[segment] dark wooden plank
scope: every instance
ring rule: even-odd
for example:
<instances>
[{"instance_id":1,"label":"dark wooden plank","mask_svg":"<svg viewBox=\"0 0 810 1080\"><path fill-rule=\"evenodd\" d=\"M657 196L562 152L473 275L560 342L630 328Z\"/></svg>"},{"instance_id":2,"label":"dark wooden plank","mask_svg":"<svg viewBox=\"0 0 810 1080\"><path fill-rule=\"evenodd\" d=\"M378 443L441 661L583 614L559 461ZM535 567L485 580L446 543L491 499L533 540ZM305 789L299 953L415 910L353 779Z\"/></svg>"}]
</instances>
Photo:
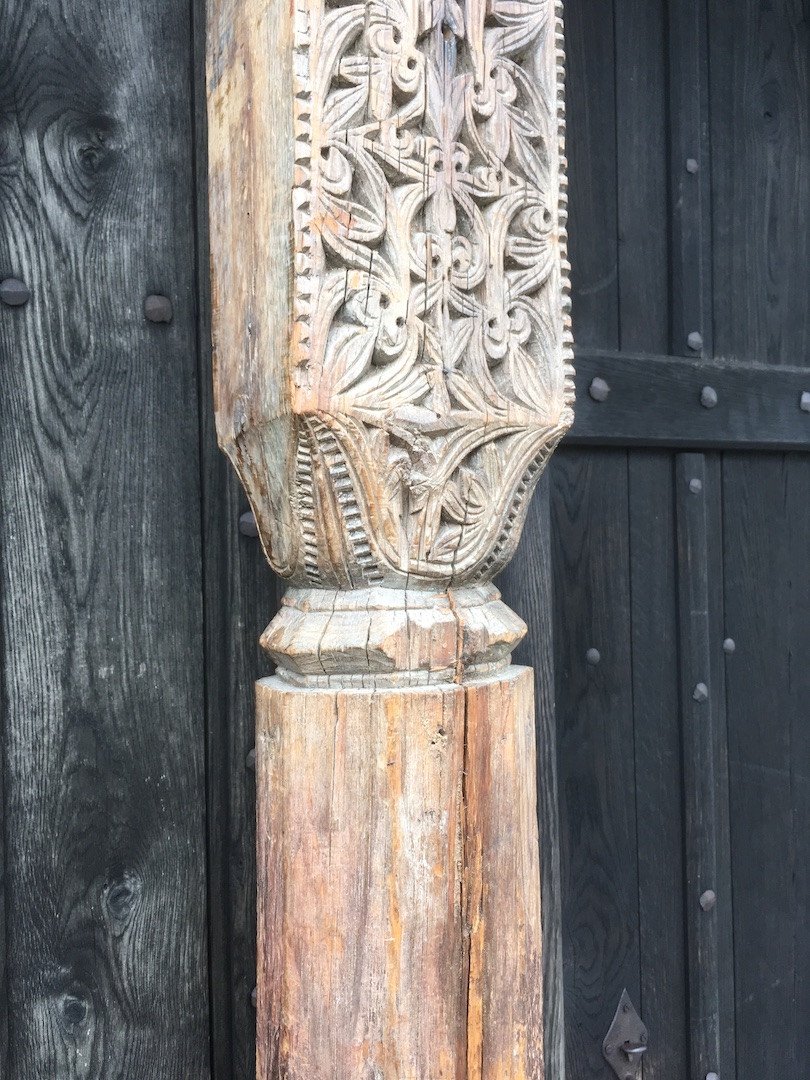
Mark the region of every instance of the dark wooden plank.
<instances>
[{"instance_id":1,"label":"dark wooden plank","mask_svg":"<svg viewBox=\"0 0 810 1080\"><path fill-rule=\"evenodd\" d=\"M619 345L618 299L616 133L613 4L589 4L580 0L566 6L567 79L566 84L567 144L570 181L570 258L572 265L572 289L574 332L579 344L602 348L615 348Z\"/></svg>"},{"instance_id":2,"label":"dark wooden plank","mask_svg":"<svg viewBox=\"0 0 810 1080\"><path fill-rule=\"evenodd\" d=\"M800 408L803 393L810 392L810 380L802 368L770 367L765 365L696 361L679 358L579 350L576 361L577 402L575 423L567 438L570 443L606 445L768 449L793 448L810 449L810 413ZM590 382L597 377L607 382L610 391L605 401L595 401L589 393ZM712 387L717 397L716 407L706 408L702 403L703 387Z\"/></svg>"},{"instance_id":3,"label":"dark wooden plank","mask_svg":"<svg viewBox=\"0 0 810 1080\"><path fill-rule=\"evenodd\" d=\"M216 445L211 362L208 236L205 67L205 2L195 0L193 7L195 51L195 116L201 432L202 472L202 513L208 778L207 776L211 1028L213 1080L251 1080L255 1075L256 1012L251 996L256 980L256 853L255 768L251 755L255 741L254 682L272 670L257 640L277 608L277 587L257 538L240 535L238 521L248 506L233 469Z\"/></svg>"},{"instance_id":4,"label":"dark wooden plank","mask_svg":"<svg viewBox=\"0 0 810 1080\"><path fill-rule=\"evenodd\" d=\"M6 814L4 794L4 750L6 734L5 729L5 713L3 709L0 713L0 1076L7 1077L9 1072L8 1013L8 988L6 954L5 847L5 828ZM0 701L6 700L2 689L2 670L0 668ZM3 598L0 594L0 606Z\"/></svg>"},{"instance_id":5,"label":"dark wooden plank","mask_svg":"<svg viewBox=\"0 0 810 1080\"><path fill-rule=\"evenodd\" d=\"M522 542L515 557L497 581L505 600L528 624L528 636L514 653L514 662L534 667L536 714L538 806L540 832L544 983L544 1057L547 1076L565 1077L565 1043L560 860L560 834L554 682L553 605L549 476L547 472L539 484L529 509Z\"/></svg>"},{"instance_id":6,"label":"dark wooden plank","mask_svg":"<svg viewBox=\"0 0 810 1080\"><path fill-rule=\"evenodd\" d=\"M736 1077L736 1023L734 975L733 895L731 871L731 838L726 675L726 654L723 648L726 621L725 610L723 495L722 455L710 452L703 455L706 491L708 620L710 645L709 656L710 685L713 691L715 786L714 818L716 826L716 872L718 904L716 908L719 988L719 1033L720 1075Z\"/></svg>"},{"instance_id":7,"label":"dark wooden plank","mask_svg":"<svg viewBox=\"0 0 810 1080\"><path fill-rule=\"evenodd\" d=\"M561 830L561 867L563 887L563 939L566 1027L566 1075L569 1080L604 1080L603 1041L625 986L634 1000L639 1001L638 882L634 776L627 484L627 455L623 451L559 451L550 465L554 583L554 630ZM588 650L599 650L599 663L588 663Z\"/></svg>"},{"instance_id":8,"label":"dark wooden plank","mask_svg":"<svg viewBox=\"0 0 810 1080\"><path fill-rule=\"evenodd\" d=\"M0 7L0 278L12 273L28 282L33 297L25 307L0 310L0 569L5 767L7 976L11 1042L7 1080L53 1077L184 1080L208 1076L203 672L191 148L189 139L191 40L188 6L141 0L136 12L85 1L11 0ZM144 296L164 292L174 304L174 322L158 325L143 320Z\"/></svg>"},{"instance_id":9,"label":"dark wooden plank","mask_svg":"<svg viewBox=\"0 0 810 1080\"><path fill-rule=\"evenodd\" d=\"M675 482L678 571L681 706L684 804L686 835L686 919L689 962L689 1018L691 1076L704 1077L711 1072L734 1075L727 1067L734 1034L724 1024L723 1000L728 996L729 957L724 955L723 923L729 916L731 897L728 888L728 835L724 804L728 800L725 780L726 740L723 681L718 672L722 643L719 637L720 618L713 612L722 578L720 523L717 509L721 500L719 468L702 454L683 454L676 457Z\"/></svg>"},{"instance_id":10,"label":"dark wooden plank","mask_svg":"<svg viewBox=\"0 0 810 1080\"><path fill-rule=\"evenodd\" d=\"M682 769L678 702L675 528L672 455L665 451L634 451L629 455L630 533L635 790L637 807L641 995L636 1004L647 1027L649 1049L644 1058L644 1080L681 1080L689 1074L687 1027L687 963L684 938Z\"/></svg>"},{"instance_id":11,"label":"dark wooden plank","mask_svg":"<svg viewBox=\"0 0 810 1080\"><path fill-rule=\"evenodd\" d=\"M810 364L810 230L806 226L810 197L810 47L806 4L785 0L752 0L737 4L710 0L711 24L712 165L715 284L716 354L729 357L756 358L775 364Z\"/></svg>"},{"instance_id":12,"label":"dark wooden plank","mask_svg":"<svg viewBox=\"0 0 810 1080\"><path fill-rule=\"evenodd\" d=\"M727 629L737 648L727 659L733 855L734 923L738 1025L737 1077L742 1080L773 1076L793 1080L806 1077L810 1068L810 1036L808 1032L810 937L807 918L810 817L810 738L807 731L807 703L810 692L810 585L807 569L807 538L810 527L810 461L803 457L775 455L756 457L727 454L724 466L725 561Z\"/></svg>"},{"instance_id":13,"label":"dark wooden plank","mask_svg":"<svg viewBox=\"0 0 810 1080\"><path fill-rule=\"evenodd\" d=\"M708 35L706 0L670 0L668 5L670 158L671 162L671 342L668 352L685 356L713 356L711 185L709 122L709 88Z\"/></svg>"},{"instance_id":14,"label":"dark wooden plank","mask_svg":"<svg viewBox=\"0 0 810 1080\"><path fill-rule=\"evenodd\" d=\"M618 266L620 349L638 352L667 353L669 348L669 262L667 221L668 207L667 79L665 45L665 8L663 0L626 0L615 6L616 153L618 216ZM574 226L580 220L574 207Z\"/></svg>"}]
</instances>

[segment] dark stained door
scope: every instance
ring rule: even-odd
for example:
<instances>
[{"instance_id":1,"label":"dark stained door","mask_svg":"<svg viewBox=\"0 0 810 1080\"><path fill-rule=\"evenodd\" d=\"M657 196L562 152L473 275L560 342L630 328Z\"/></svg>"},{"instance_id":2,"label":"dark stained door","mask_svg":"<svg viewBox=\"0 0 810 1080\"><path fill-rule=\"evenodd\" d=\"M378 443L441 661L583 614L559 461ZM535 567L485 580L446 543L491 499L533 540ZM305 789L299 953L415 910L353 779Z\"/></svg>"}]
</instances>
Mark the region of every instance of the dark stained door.
<instances>
[{"instance_id":1,"label":"dark stained door","mask_svg":"<svg viewBox=\"0 0 810 1080\"><path fill-rule=\"evenodd\" d=\"M810 896L808 889L810 809L810 393L810 272L810 11L789 0L616 0L568 0L571 239L578 366L578 418L570 442L552 462L549 481L553 574L566 1080L609 1080L601 1044L625 986L650 1030L644 1080L702 1080L709 1073L746 1080L798 1080L810 1075ZM534 566L531 535L508 579L508 598L520 612L532 607L524 585ZM599 376L611 387L606 400L594 401L588 387Z\"/></svg>"},{"instance_id":2,"label":"dark stained door","mask_svg":"<svg viewBox=\"0 0 810 1080\"><path fill-rule=\"evenodd\" d=\"M122 6L71 0L4 0L0 5L0 279L21 278L31 295L26 305L0 304L0 674L2 681L2 867L0 871L0 1071L4 1080L202 1078L210 1076L205 851L205 740L200 494L192 138L192 38L188 5L149 0ZM171 324L144 319L144 299L150 293L166 294L174 306Z\"/></svg>"}]
</instances>

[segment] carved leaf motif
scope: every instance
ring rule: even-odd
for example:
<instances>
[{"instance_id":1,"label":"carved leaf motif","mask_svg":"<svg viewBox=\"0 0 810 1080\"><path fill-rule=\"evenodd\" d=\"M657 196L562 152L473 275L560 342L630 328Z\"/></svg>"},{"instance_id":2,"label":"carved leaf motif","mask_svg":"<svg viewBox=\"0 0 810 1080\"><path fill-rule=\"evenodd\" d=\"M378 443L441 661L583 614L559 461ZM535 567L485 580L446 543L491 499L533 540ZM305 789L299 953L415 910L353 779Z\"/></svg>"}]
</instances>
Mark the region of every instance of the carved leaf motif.
<instances>
[{"instance_id":1,"label":"carved leaf motif","mask_svg":"<svg viewBox=\"0 0 810 1080\"><path fill-rule=\"evenodd\" d=\"M366 536L385 580L452 577L456 582L487 572L518 517L513 507L526 497L541 462L571 419L570 339L564 294L564 234L560 224L562 148L555 65L562 63L550 38L560 30L549 0L373 0L360 4L329 0L301 0L306 17L296 24L297 139L302 169L297 199L296 288L300 347L297 410L344 418L329 427L329 446L338 445L352 471L385 505L360 509ZM355 545L359 527L354 516L344 526ZM321 472L313 483L330 482Z\"/></svg>"}]
</instances>

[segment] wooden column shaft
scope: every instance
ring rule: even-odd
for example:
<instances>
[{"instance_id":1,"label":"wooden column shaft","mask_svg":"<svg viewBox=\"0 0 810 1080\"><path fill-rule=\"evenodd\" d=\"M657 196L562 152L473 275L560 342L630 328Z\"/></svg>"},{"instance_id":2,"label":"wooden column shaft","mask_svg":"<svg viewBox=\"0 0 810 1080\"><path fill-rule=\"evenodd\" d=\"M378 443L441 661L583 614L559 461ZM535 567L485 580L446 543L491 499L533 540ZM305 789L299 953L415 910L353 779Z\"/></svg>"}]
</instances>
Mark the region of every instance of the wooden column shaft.
<instances>
[{"instance_id":1,"label":"wooden column shaft","mask_svg":"<svg viewBox=\"0 0 810 1080\"><path fill-rule=\"evenodd\" d=\"M373 690L299 690L276 678L260 681L257 689L260 925L259 930L259 1077L301 1078L400 1078L404 1080L535 1080L542 1075L542 992L539 855L536 812L533 686L531 669L511 667L501 677L459 686Z\"/></svg>"},{"instance_id":2,"label":"wooden column shaft","mask_svg":"<svg viewBox=\"0 0 810 1080\"><path fill-rule=\"evenodd\" d=\"M491 581L514 553L534 486L573 416L564 129L562 3L556 0L308 0L209 0L208 49L211 224L217 431L246 488L269 561L289 585L280 611L261 639L279 670L258 688L259 979L258 998L259 1080L542 1080L540 889L531 672L509 664L526 627L502 602Z\"/></svg>"}]
</instances>

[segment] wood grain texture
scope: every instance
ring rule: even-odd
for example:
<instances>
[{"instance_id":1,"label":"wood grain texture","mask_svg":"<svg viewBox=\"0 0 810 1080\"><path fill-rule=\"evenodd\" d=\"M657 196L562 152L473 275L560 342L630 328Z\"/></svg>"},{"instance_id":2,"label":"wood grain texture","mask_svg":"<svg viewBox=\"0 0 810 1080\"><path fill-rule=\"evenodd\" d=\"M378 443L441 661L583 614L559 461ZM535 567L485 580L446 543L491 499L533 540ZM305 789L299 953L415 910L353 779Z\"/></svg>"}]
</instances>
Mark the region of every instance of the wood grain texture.
<instances>
[{"instance_id":1,"label":"wood grain texture","mask_svg":"<svg viewBox=\"0 0 810 1080\"><path fill-rule=\"evenodd\" d=\"M669 274L666 224L668 167L665 32L665 5L663 0L627 0L614 6L615 40L617 219L619 330L620 349L630 351L668 352L669 343ZM579 219L579 207L572 207L575 226Z\"/></svg>"},{"instance_id":2,"label":"wood grain texture","mask_svg":"<svg viewBox=\"0 0 810 1080\"><path fill-rule=\"evenodd\" d=\"M627 453L622 451L563 450L556 456L551 477L557 714L558 732L566 1033L566 1076L571 1080L603 1080L605 1066L601 1046L624 988L636 1002L639 996L638 883L633 731L627 479ZM600 651L599 663L591 666L585 657L591 647Z\"/></svg>"},{"instance_id":3,"label":"wood grain texture","mask_svg":"<svg viewBox=\"0 0 810 1080\"><path fill-rule=\"evenodd\" d=\"M538 816L540 833L543 948L543 1004L544 1056L547 1077L565 1080L565 1020L564 1011L560 860L560 817L557 766L553 633L553 603L549 473L540 481L529 511L523 540L513 560L497 580L505 600L524 619L528 628L527 638L515 649L514 658L517 664L531 664L535 678L535 696Z\"/></svg>"},{"instance_id":4,"label":"wood grain texture","mask_svg":"<svg viewBox=\"0 0 810 1080\"><path fill-rule=\"evenodd\" d=\"M618 348L619 342L616 129L615 50L613 4L588 4L582 0L568 3L566 11L568 154L570 170L572 298L576 322L576 339L579 347Z\"/></svg>"},{"instance_id":5,"label":"wood grain texture","mask_svg":"<svg viewBox=\"0 0 810 1080\"><path fill-rule=\"evenodd\" d=\"M554 448L572 422L572 356L569 306L562 16L562 2L538 0L517 8L471 0L446 17L424 0L335 7L330 0L305 0L291 13L256 0L210 4L208 51L214 350L219 439L245 484L271 565L296 588L335 589L460 587L488 581L514 553L533 488Z\"/></svg>"},{"instance_id":6,"label":"wood grain texture","mask_svg":"<svg viewBox=\"0 0 810 1080\"><path fill-rule=\"evenodd\" d=\"M727 802L724 695L724 684L715 678L719 667L712 657L720 655L722 644L713 617L715 592L710 579L722 577L722 568L710 553L720 549L720 537L714 534L711 506L719 506L719 469L709 470L704 454L685 454L677 456L675 472L676 521L678 545L678 576L680 657L680 692L683 753L686 887L685 904L689 965L689 1017L691 1073L696 1076L726 1070L723 1049L727 1036L722 1006L724 964L722 932L723 912L728 912L731 898L727 883L728 834L722 805ZM706 907L700 900L708 892L718 898L714 906Z\"/></svg>"},{"instance_id":7,"label":"wood grain texture","mask_svg":"<svg viewBox=\"0 0 810 1080\"><path fill-rule=\"evenodd\" d=\"M806 226L810 189L810 41L806 4L783 0L768 3L756 0L730 6L722 0L710 0L711 39L712 209L714 235L716 355L763 360L771 364L810 364L810 310L806 301L810 279L810 231Z\"/></svg>"},{"instance_id":8,"label":"wood grain texture","mask_svg":"<svg viewBox=\"0 0 810 1080\"><path fill-rule=\"evenodd\" d=\"M635 783L637 818L640 976L640 996L636 1004L649 1032L649 1049L644 1058L644 1080L680 1080L689 1075L687 1016L687 962L684 937L683 791L679 706L674 497L672 457L667 451L629 453L629 530L630 552Z\"/></svg>"},{"instance_id":9,"label":"wood grain texture","mask_svg":"<svg viewBox=\"0 0 810 1080\"><path fill-rule=\"evenodd\" d=\"M599 350L577 352L577 416L568 440L571 444L727 449L741 448L756 449L806 448L810 440L810 414L800 407L801 396L810 382L802 366L774 366L765 364L698 361L678 357ZM593 378L605 379L610 389L606 401L595 401L588 393ZM705 408L701 402L702 389L710 385L718 396L715 408Z\"/></svg>"},{"instance_id":10,"label":"wood grain texture","mask_svg":"<svg viewBox=\"0 0 810 1080\"><path fill-rule=\"evenodd\" d=\"M672 0L667 6L670 191L671 340L669 351L675 356L710 357L714 355L713 298L712 170L714 145L710 143L709 54L709 30L706 0ZM689 342L692 334L699 335L699 342Z\"/></svg>"},{"instance_id":11,"label":"wood grain texture","mask_svg":"<svg viewBox=\"0 0 810 1080\"><path fill-rule=\"evenodd\" d=\"M201 615L193 276L188 11L144 0L136 12L43 2L3 4L0 14L0 273L25 279L32 296L26 307L0 310L0 519L7 957L5 991L12 1036L2 1074L10 1080L159 1076L166 1079L208 1076ZM176 313L170 325L147 324L141 308L149 293L168 294Z\"/></svg>"},{"instance_id":12,"label":"wood grain texture","mask_svg":"<svg viewBox=\"0 0 810 1080\"><path fill-rule=\"evenodd\" d=\"M347 1077L527 1080L542 1076L541 935L532 679L529 669L512 668L500 678L430 689L301 691L272 678L257 684L259 817L266 825L259 838L259 1015L258 1076L336 1080Z\"/></svg>"},{"instance_id":13,"label":"wood grain texture","mask_svg":"<svg viewBox=\"0 0 810 1080\"><path fill-rule=\"evenodd\" d=\"M207 188L208 180L205 67L205 2L198 0L193 7L195 58L195 152L197 200L200 423L201 437L202 520L207 739L207 823L209 886L209 980L211 1000L211 1063L214 1080L254 1080L256 1073L256 1008L251 996L256 983L256 858L255 757L250 756L255 747L254 682L271 673L271 664L257 642L270 614L278 607L278 586L256 538L239 534L238 521L249 507L235 475L217 446L214 417L210 324L211 314Z\"/></svg>"},{"instance_id":14,"label":"wood grain texture","mask_svg":"<svg viewBox=\"0 0 810 1080\"><path fill-rule=\"evenodd\" d=\"M737 1026L737 1077L742 1080L773 1076L793 1080L806 1076L810 1059L810 1039L805 1021L810 1005L810 936L806 914L810 900L808 837L810 833L809 745L807 715L810 632L810 591L806 555L810 500L810 462L805 455L733 455L726 455L723 466L724 551L726 633L736 641L735 653L724 657L728 695L732 870Z\"/></svg>"}]
</instances>

